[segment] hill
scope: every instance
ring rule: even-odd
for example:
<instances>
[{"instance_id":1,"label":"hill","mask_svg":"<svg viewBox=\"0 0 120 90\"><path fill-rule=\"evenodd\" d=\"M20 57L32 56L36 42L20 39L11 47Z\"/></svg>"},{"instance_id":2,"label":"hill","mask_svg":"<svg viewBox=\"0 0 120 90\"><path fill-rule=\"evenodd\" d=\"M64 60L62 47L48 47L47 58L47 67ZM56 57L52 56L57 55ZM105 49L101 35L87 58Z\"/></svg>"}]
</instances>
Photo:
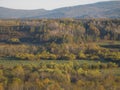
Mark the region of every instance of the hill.
<instances>
[{"instance_id":1,"label":"hill","mask_svg":"<svg viewBox=\"0 0 120 90\"><path fill-rule=\"evenodd\" d=\"M5 18L3 19L8 18L120 18L120 1L110 1L106 2L101 2L92 4L82 5L75 6L69 7L65 7L52 10L46 10L42 9L34 10L22 10L12 9L0 7L0 12L3 12L1 13L0 14L0 18Z\"/></svg>"}]
</instances>

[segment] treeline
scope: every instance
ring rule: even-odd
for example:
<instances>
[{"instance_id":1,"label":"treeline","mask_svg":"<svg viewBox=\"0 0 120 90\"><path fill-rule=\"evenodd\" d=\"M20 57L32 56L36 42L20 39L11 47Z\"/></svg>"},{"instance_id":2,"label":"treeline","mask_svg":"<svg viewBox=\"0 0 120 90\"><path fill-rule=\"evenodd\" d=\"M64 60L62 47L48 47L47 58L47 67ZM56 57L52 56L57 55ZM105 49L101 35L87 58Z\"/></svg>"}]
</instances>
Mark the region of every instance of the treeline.
<instances>
[{"instance_id":1,"label":"treeline","mask_svg":"<svg viewBox=\"0 0 120 90\"><path fill-rule=\"evenodd\" d=\"M120 40L120 20L118 19L80 19L43 19L39 20L0 20L0 42L13 43L40 43L49 43L54 42L58 44L67 43L75 43L90 42L102 40Z\"/></svg>"},{"instance_id":2,"label":"treeline","mask_svg":"<svg viewBox=\"0 0 120 90\"><path fill-rule=\"evenodd\" d=\"M91 64L85 63L81 64L77 61L78 62L68 62L64 63L46 62L41 62L39 66L29 65L22 66L22 65L17 66L9 68L6 68L6 66L0 66L0 90L119 90L120 88L120 76L118 75L113 75L116 73L110 72L112 73L104 71L106 69L110 71L112 69L114 69L118 66L114 63L103 63L99 62L95 64Z\"/></svg>"},{"instance_id":3,"label":"treeline","mask_svg":"<svg viewBox=\"0 0 120 90\"><path fill-rule=\"evenodd\" d=\"M50 43L52 44L43 45L45 46L41 45L27 45L23 44L17 45L6 44L0 45L0 57L4 57L13 58L17 60L34 60L32 61L37 60L97 60L108 61L119 62L120 60L120 54L119 50L109 49L103 48L93 43L85 44L80 44L76 46L77 45L71 44L73 45L65 44L60 44Z\"/></svg>"}]
</instances>

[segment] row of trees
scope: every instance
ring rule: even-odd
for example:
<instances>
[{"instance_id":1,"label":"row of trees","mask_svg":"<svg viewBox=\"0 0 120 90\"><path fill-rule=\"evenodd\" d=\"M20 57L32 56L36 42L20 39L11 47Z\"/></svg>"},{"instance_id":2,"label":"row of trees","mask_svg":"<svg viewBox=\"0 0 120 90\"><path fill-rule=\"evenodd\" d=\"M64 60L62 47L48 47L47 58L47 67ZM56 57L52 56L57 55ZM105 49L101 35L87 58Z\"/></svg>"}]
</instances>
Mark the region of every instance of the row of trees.
<instances>
[{"instance_id":1,"label":"row of trees","mask_svg":"<svg viewBox=\"0 0 120 90\"><path fill-rule=\"evenodd\" d=\"M97 45L92 43L93 44L86 44L80 45L80 47L72 45L64 44L60 45L53 43L52 44L44 45L46 46L30 45L5 45L7 44L0 45L0 57L6 57L22 60L77 60L75 59L80 60L97 60L108 61L112 61L119 62L120 60L120 52L118 50L110 49L103 48Z\"/></svg>"},{"instance_id":2,"label":"row of trees","mask_svg":"<svg viewBox=\"0 0 120 90\"><path fill-rule=\"evenodd\" d=\"M92 43L90 44L82 44L84 45L80 44L81 45L77 46L73 44L67 45L69 44L59 44L61 45L53 43L52 44L44 45L46 46L34 45L26 45L22 44L18 45L10 45L4 44L0 46L0 57L9 57L21 60L77 60L75 59L80 60L100 60L104 61L103 60L119 62L120 60L120 54L119 50L111 49L109 49L103 48L97 45Z\"/></svg>"}]
</instances>

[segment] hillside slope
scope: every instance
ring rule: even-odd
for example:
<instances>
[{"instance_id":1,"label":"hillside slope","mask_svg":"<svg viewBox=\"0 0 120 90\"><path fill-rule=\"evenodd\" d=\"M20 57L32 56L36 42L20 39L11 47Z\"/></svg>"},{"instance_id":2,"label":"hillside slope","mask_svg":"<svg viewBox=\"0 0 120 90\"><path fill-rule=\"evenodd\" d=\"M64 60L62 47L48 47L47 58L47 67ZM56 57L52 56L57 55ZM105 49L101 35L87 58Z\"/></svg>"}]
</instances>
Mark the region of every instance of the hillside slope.
<instances>
[{"instance_id":1,"label":"hillside slope","mask_svg":"<svg viewBox=\"0 0 120 90\"><path fill-rule=\"evenodd\" d=\"M120 18L120 1L110 1L108 2L101 2L92 4L82 5L75 6L69 7L60 8L52 10L46 10L42 9L34 10L22 10L12 9L0 7L0 18Z\"/></svg>"}]
</instances>

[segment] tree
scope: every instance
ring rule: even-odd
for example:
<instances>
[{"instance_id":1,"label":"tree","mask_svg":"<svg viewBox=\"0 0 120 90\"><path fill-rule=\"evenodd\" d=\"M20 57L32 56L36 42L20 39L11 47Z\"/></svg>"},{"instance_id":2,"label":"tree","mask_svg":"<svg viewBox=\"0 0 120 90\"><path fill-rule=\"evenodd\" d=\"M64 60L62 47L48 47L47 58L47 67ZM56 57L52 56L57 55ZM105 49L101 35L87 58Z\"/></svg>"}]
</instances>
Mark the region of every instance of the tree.
<instances>
[{"instance_id":1,"label":"tree","mask_svg":"<svg viewBox=\"0 0 120 90\"><path fill-rule=\"evenodd\" d=\"M1 82L0 85L0 90L4 90L3 84Z\"/></svg>"},{"instance_id":2,"label":"tree","mask_svg":"<svg viewBox=\"0 0 120 90\"><path fill-rule=\"evenodd\" d=\"M13 78L11 84L10 82L8 90L23 90L23 87L21 79L17 78Z\"/></svg>"},{"instance_id":3,"label":"tree","mask_svg":"<svg viewBox=\"0 0 120 90\"><path fill-rule=\"evenodd\" d=\"M15 77L15 76L22 79L24 78L24 72L25 74L23 67L21 66L15 66L12 71L13 76Z\"/></svg>"},{"instance_id":4,"label":"tree","mask_svg":"<svg viewBox=\"0 0 120 90\"><path fill-rule=\"evenodd\" d=\"M86 59L86 56L81 50L78 55L78 59Z\"/></svg>"},{"instance_id":5,"label":"tree","mask_svg":"<svg viewBox=\"0 0 120 90\"><path fill-rule=\"evenodd\" d=\"M88 34L94 37L92 38L95 42L97 40L99 35L100 35L100 32L98 28L96 27L91 23L89 25L89 29Z\"/></svg>"}]
</instances>

